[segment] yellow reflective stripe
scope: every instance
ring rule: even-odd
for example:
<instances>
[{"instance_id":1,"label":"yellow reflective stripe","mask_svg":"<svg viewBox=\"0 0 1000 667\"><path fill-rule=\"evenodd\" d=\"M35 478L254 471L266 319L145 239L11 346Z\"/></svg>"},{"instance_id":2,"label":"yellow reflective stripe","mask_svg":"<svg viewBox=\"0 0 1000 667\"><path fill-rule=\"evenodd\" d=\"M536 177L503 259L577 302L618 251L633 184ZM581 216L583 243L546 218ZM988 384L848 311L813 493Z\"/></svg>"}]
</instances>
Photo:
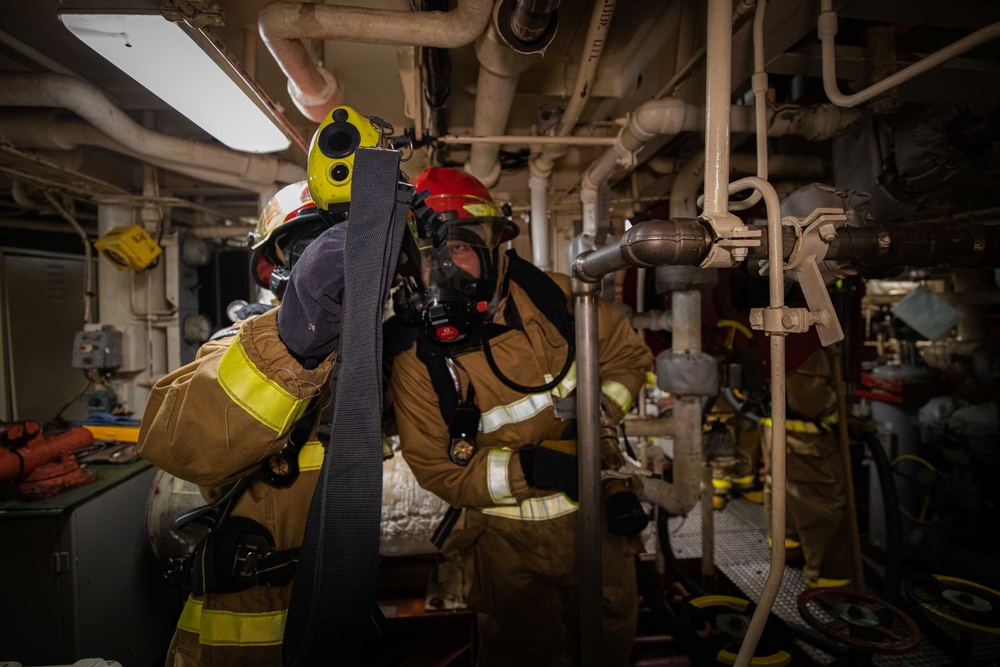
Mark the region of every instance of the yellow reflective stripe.
<instances>
[{"instance_id":1,"label":"yellow reflective stripe","mask_svg":"<svg viewBox=\"0 0 1000 667\"><path fill-rule=\"evenodd\" d=\"M481 415L480 430L484 433L490 433L498 430L506 425L524 422L552 405L551 395L547 393L537 393L528 395L511 404L494 407Z\"/></svg>"},{"instance_id":2,"label":"yellow reflective stripe","mask_svg":"<svg viewBox=\"0 0 1000 667\"><path fill-rule=\"evenodd\" d=\"M753 657L750 662L751 667L785 667L791 663L791 656L787 651L780 650L771 655ZM727 665L735 665L737 654L724 649L717 654L716 659L720 662Z\"/></svg>"},{"instance_id":3,"label":"yellow reflective stripe","mask_svg":"<svg viewBox=\"0 0 1000 667\"><path fill-rule=\"evenodd\" d=\"M631 393L625 386L618 382L609 380L601 383L601 392L619 406L623 414L627 414L632 406L632 397Z\"/></svg>"},{"instance_id":4,"label":"yellow reflective stripe","mask_svg":"<svg viewBox=\"0 0 1000 667\"><path fill-rule=\"evenodd\" d=\"M319 441L309 441L300 449L298 457L299 471L306 471L319 470L322 466L324 457L325 449Z\"/></svg>"},{"instance_id":5,"label":"yellow reflective stripe","mask_svg":"<svg viewBox=\"0 0 1000 667\"><path fill-rule=\"evenodd\" d=\"M513 451L508 448L494 448L489 450L487 466L488 482L488 487L491 498L496 505L513 505L517 502L511 491L509 481L509 461Z\"/></svg>"},{"instance_id":6,"label":"yellow reflective stripe","mask_svg":"<svg viewBox=\"0 0 1000 667\"><path fill-rule=\"evenodd\" d=\"M229 396L255 419L278 433L284 433L303 415L308 405L308 399L298 399L271 380L252 363L241 343L241 330L220 360L218 371L218 382Z\"/></svg>"},{"instance_id":7,"label":"yellow reflective stripe","mask_svg":"<svg viewBox=\"0 0 1000 667\"><path fill-rule=\"evenodd\" d=\"M559 493L554 495L540 498L530 498L515 506L482 508L481 510L484 514L526 521L539 521L551 519L574 512L578 509L578 504L569 499L565 494Z\"/></svg>"},{"instance_id":8,"label":"yellow reflective stripe","mask_svg":"<svg viewBox=\"0 0 1000 667\"><path fill-rule=\"evenodd\" d=\"M814 580L808 578L804 578L805 585L810 588L840 588L850 586L850 579L833 579L820 577Z\"/></svg>"},{"instance_id":9,"label":"yellow reflective stripe","mask_svg":"<svg viewBox=\"0 0 1000 667\"><path fill-rule=\"evenodd\" d=\"M204 610L202 601L189 597L182 611L177 627L182 630L198 635L200 644L215 646L260 646L281 644L288 610L257 613L242 613L220 610Z\"/></svg>"},{"instance_id":10,"label":"yellow reflective stripe","mask_svg":"<svg viewBox=\"0 0 1000 667\"><path fill-rule=\"evenodd\" d=\"M713 486L716 491L726 491L730 490L732 486L732 482L728 480L722 479L713 479L712 482Z\"/></svg>"},{"instance_id":11,"label":"yellow reflective stripe","mask_svg":"<svg viewBox=\"0 0 1000 667\"><path fill-rule=\"evenodd\" d=\"M786 431L812 434L825 433L814 422L795 420L786 420ZM760 418L760 424L769 427L772 425L772 420L768 417ZM821 422L828 425L837 423L836 419L830 421L828 417Z\"/></svg>"},{"instance_id":12,"label":"yellow reflective stripe","mask_svg":"<svg viewBox=\"0 0 1000 667\"><path fill-rule=\"evenodd\" d=\"M571 365L566 375L560 383L553 389L551 393L556 396L562 398L566 397L575 390L577 383L577 377L575 360ZM551 377L547 376L546 382L551 381Z\"/></svg>"}]
</instances>

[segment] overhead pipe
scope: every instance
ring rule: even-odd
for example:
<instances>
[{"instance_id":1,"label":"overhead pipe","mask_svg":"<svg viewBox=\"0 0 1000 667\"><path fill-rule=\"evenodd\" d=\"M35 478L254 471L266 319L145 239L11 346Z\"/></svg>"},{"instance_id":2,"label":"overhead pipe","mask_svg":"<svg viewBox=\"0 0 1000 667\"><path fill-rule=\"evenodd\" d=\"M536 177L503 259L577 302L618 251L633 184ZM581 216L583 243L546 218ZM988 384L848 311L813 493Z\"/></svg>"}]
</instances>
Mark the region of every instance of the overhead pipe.
<instances>
[{"instance_id":1,"label":"overhead pipe","mask_svg":"<svg viewBox=\"0 0 1000 667\"><path fill-rule=\"evenodd\" d=\"M297 164L271 156L240 152L217 146L166 135L147 129L130 118L93 85L67 76L56 74L4 73L0 75L0 106L19 107L52 107L66 109L75 113L105 134L138 155L150 158L150 162L159 159L196 165L200 168L233 175L248 184L271 185L278 183L292 183L305 178L304 170Z\"/></svg>"},{"instance_id":2,"label":"overhead pipe","mask_svg":"<svg viewBox=\"0 0 1000 667\"><path fill-rule=\"evenodd\" d=\"M564 137L569 136L575 127L590 96L599 63L607 38L617 0L597 0L594 5L580 57L580 63L575 82L569 97L569 101L554 131L555 136ZM555 160L567 153L564 145L545 145L539 153L531 157L529 164L529 187L532 197L531 233L533 248L533 262L540 267L548 268L551 262L548 253L548 226L547 193ZM535 236L545 236L544 240L535 245Z\"/></svg>"},{"instance_id":3,"label":"overhead pipe","mask_svg":"<svg viewBox=\"0 0 1000 667\"><path fill-rule=\"evenodd\" d=\"M516 0L510 16L510 27L513 35L516 39L525 44L529 44L539 41L551 26L552 17L558 6L560 0Z\"/></svg>"},{"instance_id":4,"label":"overhead pipe","mask_svg":"<svg viewBox=\"0 0 1000 667\"><path fill-rule=\"evenodd\" d=\"M756 177L766 180L768 176L767 123L767 95L769 87L768 77L765 68L764 45L764 21L767 0L757 0L754 16L753 33L754 72L751 79L751 86L754 98L757 166ZM730 202L730 209L735 210L746 210L757 204L761 199L760 191L754 190L746 200Z\"/></svg>"},{"instance_id":5,"label":"overhead pipe","mask_svg":"<svg viewBox=\"0 0 1000 667\"><path fill-rule=\"evenodd\" d=\"M473 127L473 134L478 136L502 134L506 128L520 76L527 68L541 57L542 52L526 53L517 52L502 40L495 25L492 21L485 32L476 40L475 49L480 66L476 90ZM473 144L464 168L488 187L494 186L499 179L501 169L498 158L500 148L499 144Z\"/></svg>"},{"instance_id":6,"label":"overhead pipe","mask_svg":"<svg viewBox=\"0 0 1000 667\"><path fill-rule=\"evenodd\" d=\"M1000 36L1000 22L993 23L924 58L854 94L846 95L839 90L836 74L836 62L835 37L838 31L838 17L833 8L832 0L821 0L821 10L817 20L817 31L821 44L822 73L824 88L827 96L833 104L844 107L853 107L868 101L925 72L980 45Z\"/></svg>"},{"instance_id":7,"label":"overhead pipe","mask_svg":"<svg viewBox=\"0 0 1000 667\"><path fill-rule=\"evenodd\" d=\"M594 204L598 187L609 179L620 166L630 171L638 165L637 156L649 141L658 137L668 137L687 131L700 131L706 128L706 107L690 104L678 98L669 97L645 102L626 118L626 124L619 132L614 144L593 162L581 179L580 198L584 207L584 218L586 223L588 205ZM826 104L811 106L785 105L767 108L767 136L799 135L811 141L819 141L831 138L859 117L861 112L841 109ZM731 106L726 104L733 133L756 133L757 122L754 109L743 106ZM719 103L713 108L719 116Z\"/></svg>"},{"instance_id":8,"label":"overhead pipe","mask_svg":"<svg viewBox=\"0 0 1000 667\"><path fill-rule=\"evenodd\" d=\"M278 184L284 182L257 183L249 182L239 174L215 170L210 166L194 163L189 160L170 159L159 155L148 155L129 148L84 120L59 112L40 114L36 112L0 112L0 134L10 137L16 135L18 146L27 149L42 149L71 150L83 146L96 146L137 159L155 166L207 182L271 196L280 188ZM305 179L305 170L292 163L285 163L289 166L282 167L281 178Z\"/></svg>"},{"instance_id":9,"label":"overhead pipe","mask_svg":"<svg viewBox=\"0 0 1000 667\"><path fill-rule=\"evenodd\" d=\"M446 48L455 48L467 45L482 33L491 15L493 0L459 0L455 9L447 12L422 12L354 7L308 2L291 2L283 0L266 4L259 14L258 25L261 38L288 79L288 91L298 109L311 121L320 122L331 109L341 104L343 93L333 75L312 59L302 40L309 39Z\"/></svg>"}]
</instances>

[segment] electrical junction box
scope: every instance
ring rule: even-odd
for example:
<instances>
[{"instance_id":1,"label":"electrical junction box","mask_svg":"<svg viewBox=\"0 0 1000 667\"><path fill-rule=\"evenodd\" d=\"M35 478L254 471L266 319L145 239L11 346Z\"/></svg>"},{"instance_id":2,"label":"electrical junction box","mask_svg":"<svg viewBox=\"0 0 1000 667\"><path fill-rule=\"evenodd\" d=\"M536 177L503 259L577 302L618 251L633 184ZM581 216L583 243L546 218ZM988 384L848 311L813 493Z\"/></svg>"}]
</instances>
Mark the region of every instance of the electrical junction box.
<instances>
[{"instance_id":1,"label":"electrical junction box","mask_svg":"<svg viewBox=\"0 0 1000 667\"><path fill-rule=\"evenodd\" d=\"M82 369L116 369L122 365L122 332L116 330L112 327L107 326L99 330L78 331L75 336L71 367Z\"/></svg>"}]
</instances>

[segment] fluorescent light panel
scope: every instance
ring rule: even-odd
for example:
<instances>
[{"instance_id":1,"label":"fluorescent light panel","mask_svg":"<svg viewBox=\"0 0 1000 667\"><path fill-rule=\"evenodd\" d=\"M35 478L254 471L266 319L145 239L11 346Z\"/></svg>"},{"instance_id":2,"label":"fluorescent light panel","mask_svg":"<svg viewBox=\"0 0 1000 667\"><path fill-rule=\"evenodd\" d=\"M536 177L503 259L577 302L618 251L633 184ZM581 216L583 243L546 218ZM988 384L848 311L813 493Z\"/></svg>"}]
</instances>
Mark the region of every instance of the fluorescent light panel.
<instances>
[{"instance_id":1,"label":"fluorescent light panel","mask_svg":"<svg viewBox=\"0 0 1000 667\"><path fill-rule=\"evenodd\" d=\"M157 14L92 14L60 12L60 20L77 37L109 61L218 140L232 149L257 153L270 153L289 148L290 141L269 116L181 27Z\"/></svg>"}]
</instances>

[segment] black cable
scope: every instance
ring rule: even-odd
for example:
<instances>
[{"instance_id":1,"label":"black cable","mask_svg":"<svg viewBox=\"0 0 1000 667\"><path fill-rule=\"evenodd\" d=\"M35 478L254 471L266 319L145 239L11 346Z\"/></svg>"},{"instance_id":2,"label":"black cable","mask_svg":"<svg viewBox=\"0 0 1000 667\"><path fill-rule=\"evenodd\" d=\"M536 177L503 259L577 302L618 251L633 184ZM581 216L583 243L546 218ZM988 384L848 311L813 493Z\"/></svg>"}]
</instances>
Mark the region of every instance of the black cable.
<instances>
[{"instance_id":1,"label":"black cable","mask_svg":"<svg viewBox=\"0 0 1000 667\"><path fill-rule=\"evenodd\" d=\"M704 588L681 568L674 554L670 543L669 514L663 507L656 507L657 516L656 525L658 540L666 564L674 576L689 592L694 597L709 595L708 591Z\"/></svg>"},{"instance_id":2,"label":"black cable","mask_svg":"<svg viewBox=\"0 0 1000 667\"><path fill-rule=\"evenodd\" d=\"M882 597L891 603L897 603L899 599L903 564L903 547L902 524L898 493L891 464L877 436L872 433L864 433L861 439L868 448L875 466L881 488L886 522L886 552L885 575L881 592Z\"/></svg>"},{"instance_id":3,"label":"black cable","mask_svg":"<svg viewBox=\"0 0 1000 667\"><path fill-rule=\"evenodd\" d=\"M489 343L488 335L485 329L485 325L478 317L472 321L480 323L480 332L484 353L488 364L495 376L507 387L524 394L547 392L556 387L567 375L575 360L575 344L572 336L567 340L568 344L566 361L561 371L551 382L535 387L521 385L508 378L501 370L495 362Z\"/></svg>"}]
</instances>

